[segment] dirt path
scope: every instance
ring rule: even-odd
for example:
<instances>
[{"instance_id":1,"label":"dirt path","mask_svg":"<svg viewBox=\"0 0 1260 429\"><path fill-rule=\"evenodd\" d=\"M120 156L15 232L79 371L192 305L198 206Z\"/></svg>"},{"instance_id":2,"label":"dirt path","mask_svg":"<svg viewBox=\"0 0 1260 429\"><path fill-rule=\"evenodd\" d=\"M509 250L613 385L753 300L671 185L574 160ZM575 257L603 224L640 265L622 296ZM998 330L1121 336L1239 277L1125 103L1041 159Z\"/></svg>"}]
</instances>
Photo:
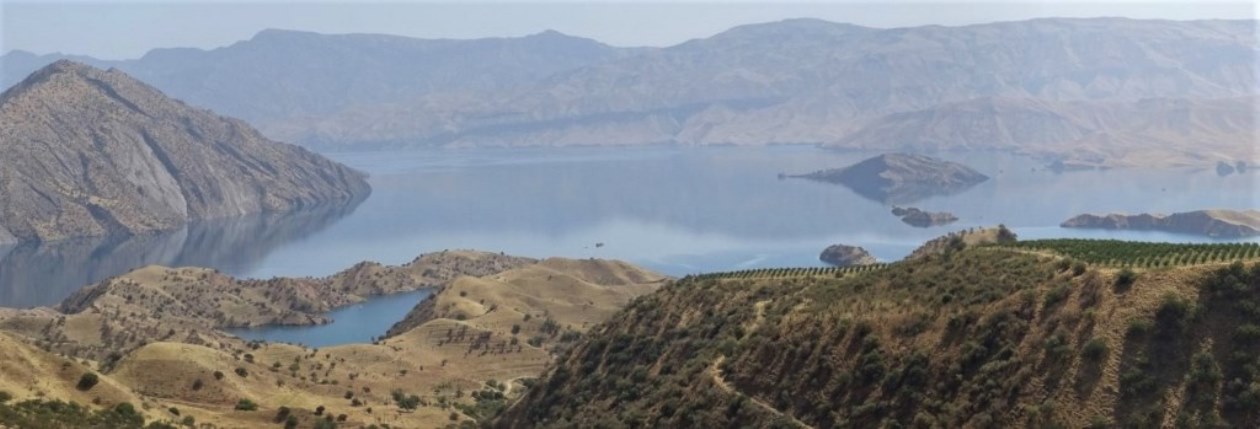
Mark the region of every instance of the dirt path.
<instances>
[{"instance_id":1,"label":"dirt path","mask_svg":"<svg viewBox=\"0 0 1260 429\"><path fill-rule=\"evenodd\" d=\"M812 429L812 426L805 423L788 414L782 412L762 400L740 393L727 383L724 378L721 371L721 365L725 362L726 356L720 356L709 366L709 373L716 385L727 393L745 397L748 401L769 412L777 416L782 417L799 427Z\"/></svg>"}]
</instances>

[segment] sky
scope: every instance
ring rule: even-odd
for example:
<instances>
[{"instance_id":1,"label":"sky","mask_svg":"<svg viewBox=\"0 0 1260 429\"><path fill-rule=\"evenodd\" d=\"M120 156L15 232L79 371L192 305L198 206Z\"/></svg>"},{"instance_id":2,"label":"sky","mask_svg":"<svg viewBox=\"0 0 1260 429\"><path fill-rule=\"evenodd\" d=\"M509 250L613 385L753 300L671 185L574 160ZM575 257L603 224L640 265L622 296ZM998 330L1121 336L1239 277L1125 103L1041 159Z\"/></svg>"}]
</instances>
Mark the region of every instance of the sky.
<instances>
[{"instance_id":1,"label":"sky","mask_svg":"<svg viewBox=\"0 0 1260 429\"><path fill-rule=\"evenodd\" d=\"M1168 19L1257 19L1257 7L1250 1L1220 2L1187 1L1143 2L1035 1L1015 0L968 3L954 1L886 2L827 1L689 2L627 1L550 2L524 1L478 2L403 2L215 1L122 2L97 0L59 1L0 0L0 53L18 49L42 54L58 52L110 59L137 58L152 48L175 47L215 48L248 39L262 29L274 28L333 33L384 33L426 38L464 38L524 36L550 29L619 46L665 46L712 35L738 25L805 17L883 28L936 24L957 25L1047 17L1087 17L1110 16Z\"/></svg>"}]
</instances>

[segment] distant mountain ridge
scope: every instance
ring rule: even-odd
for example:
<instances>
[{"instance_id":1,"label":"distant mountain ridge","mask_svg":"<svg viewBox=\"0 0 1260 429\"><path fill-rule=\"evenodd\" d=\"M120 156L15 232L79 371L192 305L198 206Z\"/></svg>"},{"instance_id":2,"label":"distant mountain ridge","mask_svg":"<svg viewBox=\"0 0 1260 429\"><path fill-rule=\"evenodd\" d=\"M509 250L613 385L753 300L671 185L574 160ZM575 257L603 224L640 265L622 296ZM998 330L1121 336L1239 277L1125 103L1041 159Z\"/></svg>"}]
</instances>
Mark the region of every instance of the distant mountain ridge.
<instances>
[{"instance_id":1,"label":"distant mountain ridge","mask_svg":"<svg viewBox=\"0 0 1260 429\"><path fill-rule=\"evenodd\" d=\"M268 30L248 41L213 50L156 50L142 58L115 64L177 97L249 120L270 136L315 147L336 149L393 146L442 146L455 147L674 144L686 145L804 143L833 147L896 150L966 148L1014 150L1086 165L1117 166L1136 165L1171 166L1257 160L1239 139L1255 128L1255 119L1201 122L1185 129L1142 131L1142 124L1177 123L1183 109L1145 105L1147 99L1192 106L1228 106L1236 117L1254 117L1259 46L1255 20L1172 21L1111 18L1069 19L1057 18L951 27L934 26L882 29L804 19L740 26L714 36L663 48L618 48L555 33L504 39L426 40L374 35L327 35ZM1012 106L996 112L1003 124L1013 121L1029 136L1044 131L1059 139L1030 145L996 126L947 133L948 128L968 129L966 122L934 129L921 123L978 102ZM51 58L12 53L3 57L6 77ZM1205 141L1214 145L1206 153L1186 150ZM1085 159L1072 158L1083 146ZM1123 120L1145 114L1144 121Z\"/></svg>"},{"instance_id":2,"label":"distant mountain ridge","mask_svg":"<svg viewBox=\"0 0 1260 429\"><path fill-rule=\"evenodd\" d=\"M54 54L41 56L19 51L3 56L3 83L6 87L46 64L65 57L102 68L115 67L182 100L260 125L284 118L327 115L355 105L406 102L421 95L469 90L496 91L595 61L636 52L550 31L519 38L493 38L469 40L423 39L377 34L352 34L330 35L301 31L267 29L252 38L216 49L172 48L155 49L135 60L109 61Z\"/></svg>"},{"instance_id":3,"label":"distant mountain ridge","mask_svg":"<svg viewBox=\"0 0 1260 429\"><path fill-rule=\"evenodd\" d=\"M1143 213L1134 215L1116 214L1097 215L1091 214L1082 214L1069 219L1060 225L1066 228L1082 228L1124 230L1150 230L1199 235L1215 238L1233 239L1260 236L1260 210L1201 210L1168 214L1169 215Z\"/></svg>"},{"instance_id":4,"label":"distant mountain ridge","mask_svg":"<svg viewBox=\"0 0 1260 429\"><path fill-rule=\"evenodd\" d=\"M268 140L243 122L183 104L117 70L102 70L63 59L46 67L0 95L0 196L0 241L48 241L85 236L146 233L173 228L191 219L208 219L263 212L281 212L333 202L349 202L370 193L363 174L304 149Z\"/></svg>"}]
</instances>

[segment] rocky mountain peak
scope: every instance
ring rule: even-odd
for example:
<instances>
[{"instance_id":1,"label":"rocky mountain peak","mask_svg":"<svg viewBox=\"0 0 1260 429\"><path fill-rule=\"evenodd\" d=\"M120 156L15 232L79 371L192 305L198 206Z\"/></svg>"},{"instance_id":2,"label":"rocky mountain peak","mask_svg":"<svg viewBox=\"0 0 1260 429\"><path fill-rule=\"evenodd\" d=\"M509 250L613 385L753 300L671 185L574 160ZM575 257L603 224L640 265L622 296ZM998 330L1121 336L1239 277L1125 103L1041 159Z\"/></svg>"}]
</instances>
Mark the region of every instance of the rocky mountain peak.
<instances>
[{"instance_id":1,"label":"rocky mountain peak","mask_svg":"<svg viewBox=\"0 0 1260 429\"><path fill-rule=\"evenodd\" d=\"M189 106L117 70L105 70L62 59L42 68L0 96L0 150L6 161L0 168L0 237L45 241L83 236L145 233L176 227L190 220L292 210L328 202L353 200L370 192L362 174L295 146L269 140L243 122Z\"/></svg>"}]
</instances>

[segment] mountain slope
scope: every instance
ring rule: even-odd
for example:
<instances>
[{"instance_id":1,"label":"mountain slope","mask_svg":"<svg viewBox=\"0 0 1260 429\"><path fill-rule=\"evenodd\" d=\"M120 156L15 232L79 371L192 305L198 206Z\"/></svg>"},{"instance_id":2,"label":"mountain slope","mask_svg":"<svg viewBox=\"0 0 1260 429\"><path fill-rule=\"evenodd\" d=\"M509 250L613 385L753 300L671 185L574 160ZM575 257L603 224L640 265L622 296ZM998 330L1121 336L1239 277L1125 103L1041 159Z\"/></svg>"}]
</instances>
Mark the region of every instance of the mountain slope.
<instances>
[{"instance_id":1,"label":"mountain slope","mask_svg":"<svg viewBox=\"0 0 1260 429\"><path fill-rule=\"evenodd\" d=\"M1027 98L986 97L957 103L948 103L922 110L896 113L879 118L826 147L875 149L894 146L918 150L1008 150L1033 155L1046 155L1074 166L1205 166L1218 161L1254 161L1257 155L1251 144L1260 127L1257 117L1260 99L1248 97L1190 99L1145 99L1133 101L1056 101Z\"/></svg>"},{"instance_id":2,"label":"mountain slope","mask_svg":"<svg viewBox=\"0 0 1260 429\"><path fill-rule=\"evenodd\" d=\"M185 48L155 49L138 59L121 61L88 60L91 65L115 67L181 100L259 125L268 124L277 119L329 114L352 106L402 102L428 94L470 91L495 91L532 81L553 73L634 53L637 49L615 48L590 40L549 31L524 37L465 40L443 39L423 39L377 34L327 35L301 31L270 29L261 31L252 38L225 47L207 50ZM3 57L5 86L61 56L14 52ZM81 62L83 57L70 57Z\"/></svg>"},{"instance_id":3,"label":"mountain slope","mask_svg":"<svg viewBox=\"0 0 1260 429\"><path fill-rule=\"evenodd\" d=\"M759 280L714 276L684 279L632 303L568 352L528 394L495 421L497 427L1155 427L1200 423L1252 428L1259 422L1256 305L1260 300L1260 265L1211 263L1164 268L1133 271L1088 266L1054 254L1002 247L983 246L950 251L840 278L801 275ZM1213 262L1249 254L1254 263L1257 248L1236 245L1207 248ZM1113 258L1161 246L1136 243L1102 243Z\"/></svg>"},{"instance_id":4,"label":"mountain slope","mask_svg":"<svg viewBox=\"0 0 1260 429\"><path fill-rule=\"evenodd\" d=\"M433 99L395 106L362 107L319 120L310 126L321 141L351 143L359 139L374 142L465 146L606 145L656 143L704 144L835 143L880 116L984 97L1008 97L1050 100L1135 100L1151 97L1198 99L1255 95L1255 62L1258 46L1252 21L1161 21L1108 19L1047 19L966 26L875 29L811 20L794 20L740 27L712 37L558 73L535 84L489 98L495 102L474 104Z\"/></svg>"},{"instance_id":5,"label":"mountain slope","mask_svg":"<svg viewBox=\"0 0 1260 429\"><path fill-rule=\"evenodd\" d=\"M287 211L329 202L347 201L366 195L370 190L362 174L298 147L270 141L242 122L188 106L116 70L105 71L69 61L59 61L37 72L0 95L0 150L6 158L0 165L0 187L6 197L0 202L0 232L22 240L49 240L116 233L143 233L172 228L190 219L205 219L261 212Z\"/></svg>"},{"instance_id":6,"label":"mountain slope","mask_svg":"<svg viewBox=\"0 0 1260 429\"><path fill-rule=\"evenodd\" d=\"M553 33L511 39L425 40L376 35L326 35L268 30L249 40L215 50L159 49L138 60L110 63L182 99L251 121L270 137L320 148L403 146L521 146L803 143L896 150L968 147L1010 149L1065 159L1068 163L1171 166L1241 159L1248 140L1238 140L1256 127L1212 118L1216 111L1204 111L1190 127L1178 128L1184 112L1174 107L1147 109L1138 100L1156 98L1194 106L1206 100L1256 96L1259 45L1253 20L1188 21L1057 18L951 27L934 26L882 29L804 19L740 26L716 35L661 49L623 49ZM957 131L916 135L889 127L912 119L886 116L986 98L1078 103L1088 107L1065 123L1053 117L1020 119L1035 139L1009 138L999 130L967 130L966 122L948 127ZM4 68L17 70L55 58L14 52L4 58ZM1146 119L1111 133L1113 114ZM1230 119L1256 111L1253 104L1225 112ZM1203 154L1187 149L1203 144L1213 148ZM1040 132L1065 144L1044 144Z\"/></svg>"}]
</instances>

